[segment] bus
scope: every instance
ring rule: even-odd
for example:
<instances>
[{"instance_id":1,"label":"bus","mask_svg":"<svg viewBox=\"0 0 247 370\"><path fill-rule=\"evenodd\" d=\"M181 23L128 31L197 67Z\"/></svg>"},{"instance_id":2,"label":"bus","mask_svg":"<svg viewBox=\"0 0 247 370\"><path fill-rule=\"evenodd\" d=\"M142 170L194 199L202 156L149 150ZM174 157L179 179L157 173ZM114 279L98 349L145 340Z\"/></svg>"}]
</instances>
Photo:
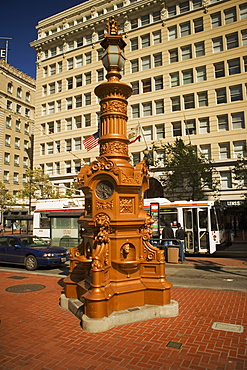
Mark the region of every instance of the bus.
<instances>
[{"instance_id":1,"label":"bus","mask_svg":"<svg viewBox=\"0 0 247 370\"><path fill-rule=\"evenodd\" d=\"M60 198L62 199L41 200L37 202L33 217L33 234L44 238L50 241L52 245L65 247L69 248L77 246L80 242L80 230L78 222L78 218L84 213L84 199L71 199Z\"/></svg>"},{"instance_id":2,"label":"bus","mask_svg":"<svg viewBox=\"0 0 247 370\"><path fill-rule=\"evenodd\" d=\"M144 209L149 212L154 220L152 242L161 243L161 238L162 230L166 223L168 222L174 230L174 236L179 222L184 229L186 234L185 243L185 253L192 254L203 254L212 253L226 248L231 244L229 231L224 230L222 215L220 207L216 207L213 201L179 201L171 202L165 198L152 198L148 199L144 199Z\"/></svg>"}]
</instances>

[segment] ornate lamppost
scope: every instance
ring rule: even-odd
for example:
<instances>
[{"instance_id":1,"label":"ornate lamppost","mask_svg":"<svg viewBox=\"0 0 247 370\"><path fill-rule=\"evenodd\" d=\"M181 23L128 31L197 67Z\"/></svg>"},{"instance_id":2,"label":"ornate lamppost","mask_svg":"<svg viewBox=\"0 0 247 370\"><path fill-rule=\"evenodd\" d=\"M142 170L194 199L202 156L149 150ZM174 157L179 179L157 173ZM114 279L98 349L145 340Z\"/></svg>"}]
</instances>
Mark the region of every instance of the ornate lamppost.
<instances>
[{"instance_id":1,"label":"ornate lamppost","mask_svg":"<svg viewBox=\"0 0 247 370\"><path fill-rule=\"evenodd\" d=\"M65 294L67 298L76 298L84 302L84 317L94 320L110 317L113 312L126 310L149 305L163 307L170 304L170 292L171 284L165 280L165 264L163 252L151 245L148 241L152 234L151 226L153 221L149 215L143 210L143 195L148 186L148 168L144 160L134 167L130 164L128 150L127 127L127 100L131 93L131 87L121 81L121 70L124 64L123 50L126 44L118 32L118 23L112 18L107 25L107 33L101 44L105 51L102 58L103 63L107 71L107 80L96 87L95 92L100 99L101 111L100 136L100 156L89 165L82 167L78 176L79 188L85 193L85 213L78 221L81 226L82 234L82 243L77 247L71 249L70 275L65 279Z\"/></svg>"}]
</instances>

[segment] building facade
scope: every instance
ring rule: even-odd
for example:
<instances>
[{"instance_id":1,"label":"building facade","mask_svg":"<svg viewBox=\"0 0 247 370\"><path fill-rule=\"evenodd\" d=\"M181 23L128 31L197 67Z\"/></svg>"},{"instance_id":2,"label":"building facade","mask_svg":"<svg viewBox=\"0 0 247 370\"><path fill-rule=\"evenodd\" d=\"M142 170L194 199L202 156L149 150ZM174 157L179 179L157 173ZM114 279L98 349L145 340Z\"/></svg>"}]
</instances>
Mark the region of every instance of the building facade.
<instances>
[{"instance_id":1,"label":"building facade","mask_svg":"<svg viewBox=\"0 0 247 370\"><path fill-rule=\"evenodd\" d=\"M106 22L113 14L119 23L126 42L125 54L126 62L122 80L132 86L133 93L129 100L129 114L128 129L141 128L141 139L129 147L134 164L142 160L144 149L171 142L180 137L187 143L191 143L206 157L211 158L214 162L220 178L219 199L225 202L240 202L243 193L232 177L231 168L239 157L245 155L247 132L246 80L247 64L247 2L243 0L199 0L177 1L139 0L117 0L109 2L90 0L41 21L37 25L38 38L30 44L37 51L37 79L34 166L40 166L49 175L54 184L59 187L70 187L81 166L96 158L98 154L98 147L87 152L83 145L83 140L98 130L99 103L93 89L106 78L101 61L102 51L100 43L104 36ZM162 151L157 151L155 160L156 166L150 169L157 179L162 172L163 160Z\"/></svg>"},{"instance_id":2,"label":"building facade","mask_svg":"<svg viewBox=\"0 0 247 370\"><path fill-rule=\"evenodd\" d=\"M32 161L32 151L35 108L35 80L17 69L11 66L2 58L0 61L0 146L1 150L0 155L0 181L4 183L9 192L16 197L23 188L23 184L27 181L25 173L26 169L31 167Z\"/></svg>"}]
</instances>

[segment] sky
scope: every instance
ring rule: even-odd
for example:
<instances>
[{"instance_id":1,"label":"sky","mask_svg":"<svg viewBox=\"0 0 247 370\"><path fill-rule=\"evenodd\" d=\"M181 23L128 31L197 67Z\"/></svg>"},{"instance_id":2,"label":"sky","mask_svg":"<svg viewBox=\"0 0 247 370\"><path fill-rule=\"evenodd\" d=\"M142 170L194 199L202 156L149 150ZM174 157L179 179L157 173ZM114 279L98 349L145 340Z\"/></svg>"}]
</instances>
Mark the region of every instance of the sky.
<instances>
[{"instance_id":1,"label":"sky","mask_svg":"<svg viewBox=\"0 0 247 370\"><path fill-rule=\"evenodd\" d=\"M5 37L12 38L9 42L8 63L23 72L34 78L36 77L36 51L28 45L33 41L37 39L37 30L35 28L39 21L55 14L84 2L83 0L14 0L0 0L0 11L1 15L0 22L0 38ZM5 40L0 39L0 48L5 48Z\"/></svg>"}]
</instances>

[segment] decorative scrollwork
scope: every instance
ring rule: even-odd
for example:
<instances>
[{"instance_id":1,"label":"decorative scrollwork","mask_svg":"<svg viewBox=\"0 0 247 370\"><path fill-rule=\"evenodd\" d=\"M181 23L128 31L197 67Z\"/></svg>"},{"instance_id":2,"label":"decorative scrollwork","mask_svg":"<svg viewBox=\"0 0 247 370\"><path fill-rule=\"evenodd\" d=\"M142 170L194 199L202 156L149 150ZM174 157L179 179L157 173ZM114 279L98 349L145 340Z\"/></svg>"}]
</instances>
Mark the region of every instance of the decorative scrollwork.
<instances>
[{"instance_id":1,"label":"decorative scrollwork","mask_svg":"<svg viewBox=\"0 0 247 370\"><path fill-rule=\"evenodd\" d=\"M115 153L124 155L128 155L128 148L127 144L117 141L113 141L115 142L110 142L102 144L100 148L100 155L104 155L110 153Z\"/></svg>"},{"instance_id":2,"label":"decorative scrollwork","mask_svg":"<svg viewBox=\"0 0 247 370\"><path fill-rule=\"evenodd\" d=\"M115 112L120 113L127 114L127 106L126 102L115 100L111 100L113 101L107 101L102 103L101 106L101 114L109 112L110 113Z\"/></svg>"},{"instance_id":3,"label":"decorative scrollwork","mask_svg":"<svg viewBox=\"0 0 247 370\"><path fill-rule=\"evenodd\" d=\"M92 172L96 172L100 170L102 170L109 171L113 169L114 165L114 163L106 158L101 156L101 157L98 158L98 160L92 162L91 168Z\"/></svg>"},{"instance_id":4,"label":"decorative scrollwork","mask_svg":"<svg viewBox=\"0 0 247 370\"><path fill-rule=\"evenodd\" d=\"M110 224L110 220L109 216L103 213L100 213L96 215L95 220L95 227L99 229L95 237L95 241L94 243L95 247L93 255L92 266L91 264L92 268L93 271L97 271L101 269L105 266L109 265L109 249L108 251L109 245L109 234L111 231Z\"/></svg>"},{"instance_id":5,"label":"decorative scrollwork","mask_svg":"<svg viewBox=\"0 0 247 370\"><path fill-rule=\"evenodd\" d=\"M121 198L120 201L120 213L133 213L134 209L133 202L133 198Z\"/></svg>"},{"instance_id":6,"label":"decorative scrollwork","mask_svg":"<svg viewBox=\"0 0 247 370\"><path fill-rule=\"evenodd\" d=\"M96 201L96 208L97 210L110 209L110 210L113 209L113 201L107 202L101 203L103 202Z\"/></svg>"}]
</instances>

